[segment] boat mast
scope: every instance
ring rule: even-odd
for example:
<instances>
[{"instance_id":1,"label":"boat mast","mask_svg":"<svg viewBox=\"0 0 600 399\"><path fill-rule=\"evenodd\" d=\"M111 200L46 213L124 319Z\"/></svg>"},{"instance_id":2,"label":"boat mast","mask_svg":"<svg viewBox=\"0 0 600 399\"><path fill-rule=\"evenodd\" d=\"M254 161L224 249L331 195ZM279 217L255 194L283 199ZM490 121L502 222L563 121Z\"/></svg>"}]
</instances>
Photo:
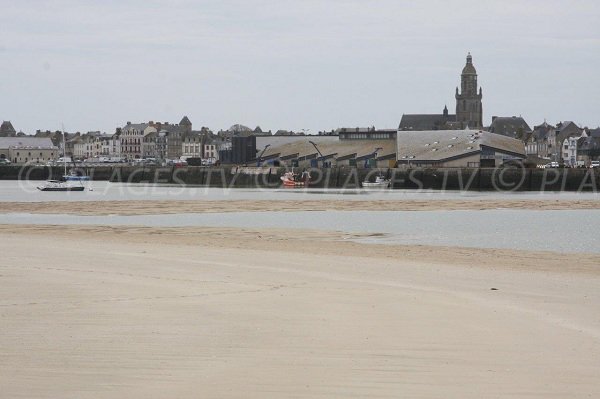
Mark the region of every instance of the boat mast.
<instances>
[{"instance_id":1,"label":"boat mast","mask_svg":"<svg viewBox=\"0 0 600 399\"><path fill-rule=\"evenodd\" d=\"M63 148L63 154L64 172L65 177L67 175L67 171L66 152L66 142L64 130L64 123L62 126Z\"/></svg>"}]
</instances>

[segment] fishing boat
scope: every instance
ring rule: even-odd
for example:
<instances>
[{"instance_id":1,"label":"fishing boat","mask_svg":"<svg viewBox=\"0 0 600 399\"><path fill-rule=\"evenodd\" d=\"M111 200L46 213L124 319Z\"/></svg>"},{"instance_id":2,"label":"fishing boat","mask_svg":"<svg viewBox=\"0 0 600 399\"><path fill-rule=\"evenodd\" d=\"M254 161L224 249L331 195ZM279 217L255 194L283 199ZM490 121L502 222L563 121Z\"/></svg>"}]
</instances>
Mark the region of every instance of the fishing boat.
<instances>
[{"instance_id":1,"label":"fishing boat","mask_svg":"<svg viewBox=\"0 0 600 399\"><path fill-rule=\"evenodd\" d=\"M284 173L280 178L282 181L284 187L307 187L310 182L310 174L306 171L301 174L295 173L294 174L293 170Z\"/></svg>"},{"instance_id":2,"label":"fishing boat","mask_svg":"<svg viewBox=\"0 0 600 399\"><path fill-rule=\"evenodd\" d=\"M373 183L366 180L362 182L362 186L365 188L386 188L390 187L390 179L385 179L382 175L378 175Z\"/></svg>"},{"instance_id":3,"label":"fishing boat","mask_svg":"<svg viewBox=\"0 0 600 399\"><path fill-rule=\"evenodd\" d=\"M37 186L38 190L43 191L84 191L85 187L82 185L77 186L71 185L66 182L58 180L48 180L41 186Z\"/></svg>"}]
</instances>

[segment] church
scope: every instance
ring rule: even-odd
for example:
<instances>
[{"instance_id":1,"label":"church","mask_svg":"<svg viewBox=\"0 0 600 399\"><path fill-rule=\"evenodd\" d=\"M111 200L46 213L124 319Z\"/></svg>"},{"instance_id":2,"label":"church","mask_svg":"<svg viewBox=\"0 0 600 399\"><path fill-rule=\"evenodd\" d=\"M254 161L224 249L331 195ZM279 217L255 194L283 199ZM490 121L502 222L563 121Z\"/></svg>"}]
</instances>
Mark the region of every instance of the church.
<instances>
[{"instance_id":1,"label":"church","mask_svg":"<svg viewBox=\"0 0 600 399\"><path fill-rule=\"evenodd\" d=\"M435 130L452 130L469 128L472 129L480 129L483 127L482 118L482 88L478 90L477 77L477 73L472 61L472 57L470 53L466 56L466 64L462 71L460 92L457 86L455 95L456 103L456 114L449 114L446 106L441 114L403 114L398 130L408 131Z\"/></svg>"}]
</instances>

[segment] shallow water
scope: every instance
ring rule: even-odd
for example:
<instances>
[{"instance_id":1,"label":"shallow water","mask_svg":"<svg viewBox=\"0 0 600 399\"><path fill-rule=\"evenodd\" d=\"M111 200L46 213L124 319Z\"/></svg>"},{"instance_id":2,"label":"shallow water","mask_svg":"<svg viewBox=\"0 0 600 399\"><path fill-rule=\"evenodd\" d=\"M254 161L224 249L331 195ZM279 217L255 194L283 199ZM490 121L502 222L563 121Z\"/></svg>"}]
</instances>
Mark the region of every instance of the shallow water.
<instances>
[{"instance_id":1,"label":"shallow water","mask_svg":"<svg viewBox=\"0 0 600 399\"><path fill-rule=\"evenodd\" d=\"M85 183L87 187L91 187L94 191L74 192L40 192L36 187L44 182L38 181L0 181L0 202L76 201L179 200L295 200L303 199L320 200L425 200L449 200L453 199L472 200L488 199L493 200L511 199L530 200L600 200L600 193L554 192L492 192L417 190L317 189L255 189L233 188L229 189L194 186L183 187L178 185L151 184L113 183L102 181Z\"/></svg>"},{"instance_id":2,"label":"shallow water","mask_svg":"<svg viewBox=\"0 0 600 399\"><path fill-rule=\"evenodd\" d=\"M569 253L600 253L600 210L567 210L545 211L523 210L487 210L483 211L425 211L415 212L405 211L385 212L381 211L317 212L253 212L120 216L91 216L24 214L0 214L0 223L11 224L105 225L114 226L130 225L160 227L186 227L195 226L270 229L311 229L352 233L382 234L359 239L360 242L414 245L428 245L551 251Z\"/></svg>"}]
</instances>

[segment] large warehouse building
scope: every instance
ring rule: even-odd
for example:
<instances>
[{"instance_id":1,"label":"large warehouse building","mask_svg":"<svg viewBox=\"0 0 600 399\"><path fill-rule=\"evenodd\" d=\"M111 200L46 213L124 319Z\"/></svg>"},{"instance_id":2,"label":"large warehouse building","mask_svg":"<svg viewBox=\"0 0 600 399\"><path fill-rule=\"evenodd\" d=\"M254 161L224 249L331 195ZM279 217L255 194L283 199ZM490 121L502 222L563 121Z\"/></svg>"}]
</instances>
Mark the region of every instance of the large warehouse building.
<instances>
[{"instance_id":1,"label":"large warehouse building","mask_svg":"<svg viewBox=\"0 0 600 399\"><path fill-rule=\"evenodd\" d=\"M252 162L302 167L319 166L346 166L386 168L405 165L409 166L466 167L498 167L507 161L522 160L526 158L524 145L522 141L513 138L478 130L442 130L420 131L399 131L395 134L391 134L382 139L380 134L370 134L356 129L353 136L268 136L256 138L256 159Z\"/></svg>"},{"instance_id":2,"label":"large warehouse building","mask_svg":"<svg viewBox=\"0 0 600 399\"><path fill-rule=\"evenodd\" d=\"M399 131L397 138L397 159L399 165L450 167L494 167L499 166L508 161L522 160L526 158L524 143L520 140L496 134L478 130L433 130L431 131Z\"/></svg>"}]
</instances>

